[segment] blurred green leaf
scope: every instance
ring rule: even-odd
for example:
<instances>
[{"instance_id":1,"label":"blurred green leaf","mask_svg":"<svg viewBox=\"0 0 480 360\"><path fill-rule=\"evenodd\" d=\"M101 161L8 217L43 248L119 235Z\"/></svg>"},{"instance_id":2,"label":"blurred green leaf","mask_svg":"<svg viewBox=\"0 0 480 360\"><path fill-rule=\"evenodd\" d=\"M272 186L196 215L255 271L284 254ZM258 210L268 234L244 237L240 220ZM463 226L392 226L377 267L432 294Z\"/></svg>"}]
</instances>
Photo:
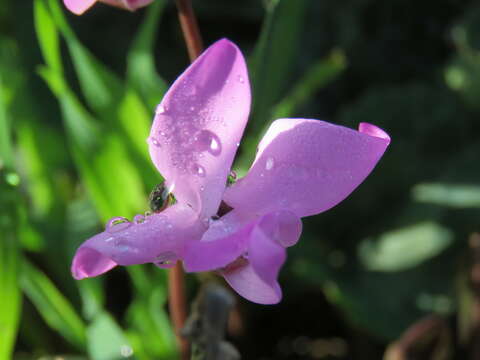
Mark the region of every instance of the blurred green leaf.
<instances>
[{"instance_id":1,"label":"blurred green leaf","mask_svg":"<svg viewBox=\"0 0 480 360\"><path fill-rule=\"evenodd\" d=\"M86 328L84 323L78 315L70 303L55 286L49 278L32 264L25 260L23 264L21 275L21 285L24 292L39 312L47 324L73 345L79 349L84 349L86 342Z\"/></svg>"},{"instance_id":2,"label":"blurred green leaf","mask_svg":"<svg viewBox=\"0 0 480 360\"><path fill-rule=\"evenodd\" d=\"M46 0L34 0L34 13L35 27L40 48L47 64L53 71L59 74L62 73L63 69L61 59L61 54L59 44L58 32L49 13Z\"/></svg>"},{"instance_id":3,"label":"blurred green leaf","mask_svg":"<svg viewBox=\"0 0 480 360\"><path fill-rule=\"evenodd\" d=\"M60 103L64 117L67 133L76 145L84 152L94 152L98 145L100 132L99 127L95 120L84 108L71 90L66 87L60 74L56 73L45 67L40 67L39 72L49 86L51 90L57 97Z\"/></svg>"},{"instance_id":4,"label":"blurred green leaf","mask_svg":"<svg viewBox=\"0 0 480 360\"><path fill-rule=\"evenodd\" d=\"M480 186L463 184L426 183L422 183L414 186L412 190L412 195L414 200L419 202L428 203L455 208L480 208Z\"/></svg>"},{"instance_id":5,"label":"blurred green leaf","mask_svg":"<svg viewBox=\"0 0 480 360\"><path fill-rule=\"evenodd\" d=\"M312 65L306 73L289 92L287 96L274 107L272 119L276 119L280 118L291 117L297 109L313 97L315 92L316 91L324 87L334 80L345 70L347 65L345 56L340 50L335 50L325 59L323 59Z\"/></svg>"},{"instance_id":6,"label":"blurred green leaf","mask_svg":"<svg viewBox=\"0 0 480 360\"><path fill-rule=\"evenodd\" d=\"M10 121L6 111L6 105L3 96L4 90L4 86L3 81L0 75L0 170L4 167L13 167L13 150L11 138Z\"/></svg>"},{"instance_id":7,"label":"blurred green leaf","mask_svg":"<svg viewBox=\"0 0 480 360\"><path fill-rule=\"evenodd\" d=\"M17 132L17 139L24 164L29 184L27 189L30 195L34 214L41 217L46 216L52 209L56 200L57 193L53 183L52 168L48 168L48 158L53 158L45 155L52 155L49 151L52 148L61 153L63 149L62 142L55 138L49 128L42 126L40 132L40 127L37 122L29 121L24 121L17 125L16 134ZM39 143L43 140L43 146Z\"/></svg>"},{"instance_id":8,"label":"blurred green leaf","mask_svg":"<svg viewBox=\"0 0 480 360\"><path fill-rule=\"evenodd\" d=\"M168 359L174 358L177 350L175 344L175 339L169 318L165 310L165 306L167 301L167 281L165 272L158 272L153 276L148 276L144 267L139 267L135 266L128 269L135 287L135 299L129 308L127 316L130 325L138 333L142 340L141 342L144 348L144 352L155 358ZM154 283L154 288L150 285Z\"/></svg>"},{"instance_id":9,"label":"blurred green leaf","mask_svg":"<svg viewBox=\"0 0 480 360\"><path fill-rule=\"evenodd\" d=\"M0 211L0 295L0 334L1 343L0 350L0 360L7 360L11 358L17 334L18 326L20 318L21 300L22 299L18 281L18 275L20 266L20 252L13 219L9 219L9 216ZM8 205L10 214L15 212L14 204L1 201L0 207L4 208ZM4 197L7 190L0 182L0 191ZM0 176L4 175L0 170Z\"/></svg>"},{"instance_id":10,"label":"blurred green leaf","mask_svg":"<svg viewBox=\"0 0 480 360\"><path fill-rule=\"evenodd\" d=\"M97 314L87 330L88 346L88 354L92 360L115 360L129 357L133 352L126 336L120 327L110 315L106 312L102 312Z\"/></svg>"},{"instance_id":11,"label":"blurred green leaf","mask_svg":"<svg viewBox=\"0 0 480 360\"><path fill-rule=\"evenodd\" d=\"M272 118L271 108L277 102L284 91L286 86L291 79L291 72L295 57L298 56L298 45L300 41L308 0L274 0L269 3L265 20L250 65L253 88L253 112L255 119L251 129L262 129Z\"/></svg>"},{"instance_id":12,"label":"blurred green leaf","mask_svg":"<svg viewBox=\"0 0 480 360\"><path fill-rule=\"evenodd\" d=\"M451 231L433 222L424 222L388 232L380 236L377 240L367 239L361 242L358 249L360 258L367 269L374 271L399 271L411 268L437 255L450 245L453 239L453 235Z\"/></svg>"},{"instance_id":13,"label":"blurred green leaf","mask_svg":"<svg viewBox=\"0 0 480 360\"><path fill-rule=\"evenodd\" d=\"M148 7L146 16L137 33L127 57L127 77L129 85L133 87L145 100L150 110L153 110L160 100L167 88L167 84L158 74L155 68L155 62L154 51L156 32L160 18L167 2L164 0L157 0Z\"/></svg>"},{"instance_id":14,"label":"blurred green leaf","mask_svg":"<svg viewBox=\"0 0 480 360\"><path fill-rule=\"evenodd\" d=\"M7 360L11 358L17 335L22 297L18 283L18 276L20 265L20 251L18 233L18 210L20 206L20 200L18 191L19 177L13 170L14 161L9 118L7 112L5 99L3 95L3 89L2 77L0 77L0 295L0 315L0 337L1 341L0 352L0 360Z\"/></svg>"},{"instance_id":15,"label":"blurred green leaf","mask_svg":"<svg viewBox=\"0 0 480 360\"><path fill-rule=\"evenodd\" d=\"M59 1L55 0L49 0L48 2L51 13L51 18L64 37L75 67L83 94L89 106L96 111L106 113L112 109L122 94L122 88L119 77L112 72L105 66L98 61L79 41L69 26L65 18L63 9Z\"/></svg>"}]
</instances>

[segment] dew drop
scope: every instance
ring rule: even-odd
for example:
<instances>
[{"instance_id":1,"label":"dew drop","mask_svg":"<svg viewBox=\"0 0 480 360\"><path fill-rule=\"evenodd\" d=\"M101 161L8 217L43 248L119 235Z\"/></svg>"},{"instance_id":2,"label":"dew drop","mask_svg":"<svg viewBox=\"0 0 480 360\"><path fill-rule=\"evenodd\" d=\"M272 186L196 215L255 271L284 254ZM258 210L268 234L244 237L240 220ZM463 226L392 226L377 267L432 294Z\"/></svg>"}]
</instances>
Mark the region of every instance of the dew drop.
<instances>
[{"instance_id":1,"label":"dew drop","mask_svg":"<svg viewBox=\"0 0 480 360\"><path fill-rule=\"evenodd\" d=\"M178 258L176 254L174 252L168 251L156 256L157 257L153 260L154 264L162 268L166 268L170 267L174 265L177 258Z\"/></svg>"},{"instance_id":2,"label":"dew drop","mask_svg":"<svg viewBox=\"0 0 480 360\"><path fill-rule=\"evenodd\" d=\"M140 224L145 222L146 220L145 216L140 214L138 214L134 216L133 221L136 224Z\"/></svg>"},{"instance_id":3,"label":"dew drop","mask_svg":"<svg viewBox=\"0 0 480 360\"><path fill-rule=\"evenodd\" d=\"M238 75L237 80L241 83L243 84L245 81L243 77L244 76Z\"/></svg>"},{"instance_id":4,"label":"dew drop","mask_svg":"<svg viewBox=\"0 0 480 360\"><path fill-rule=\"evenodd\" d=\"M160 147L160 142L154 137L150 137L149 139L150 143L154 145L155 146Z\"/></svg>"},{"instance_id":5,"label":"dew drop","mask_svg":"<svg viewBox=\"0 0 480 360\"><path fill-rule=\"evenodd\" d=\"M231 186L232 185L236 182L237 176L236 172L232 170L229 174L227 178L227 186Z\"/></svg>"},{"instance_id":6,"label":"dew drop","mask_svg":"<svg viewBox=\"0 0 480 360\"><path fill-rule=\"evenodd\" d=\"M130 246L126 241L125 239L120 238L115 240L114 244L118 251L125 253L128 252L137 253L139 249L135 249Z\"/></svg>"},{"instance_id":7,"label":"dew drop","mask_svg":"<svg viewBox=\"0 0 480 360\"><path fill-rule=\"evenodd\" d=\"M113 233L124 230L131 226L131 222L127 219L123 217L114 217L107 222L106 227L106 231Z\"/></svg>"},{"instance_id":8,"label":"dew drop","mask_svg":"<svg viewBox=\"0 0 480 360\"><path fill-rule=\"evenodd\" d=\"M194 163L191 167L191 170L192 174L196 175L200 177L205 177L206 173L204 167L198 164Z\"/></svg>"},{"instance_id":9,"label":"dew drop","mask_svg":"<svg viewBox=\"0 0 480 360\"><path fill-rule=\"evenodd\" d=\"M164 106L160 104L156 107L155 113L158 114L165 114L167 112L167 108Z\"/></svg>"},{"instance_id":10,"label":"dew drop","mask_svg":"<svg viewBox=\"0 0 480 360\"><path fill-rule=\"evenodd\" d=\"M205 189L205 187L204 186L200 186L200 191L204 191Z\"/></svg>"},{"instance_id":11,"label":"dew drop","mask_svg":"<svg viewBox=\"0 0 480 360\"><path fill-rule=\"evenodd\" d=\"M194 138L195 146L196 150L200 151L207 151L214 156L218 156L221 152L221 143L219 137L215 134L208 130L201 130L195 134Z\"/></svg>"},{"instance_id":12,"label":"dew drop","mask_svg":"<svg viewBox=\"0 0 480 360\"><path fill-rule=\"evenodd\" d=\"M272 170L275 164L274 159L272 157L268 157L266 161L265 168L267 171Z\"/></svg>"},{"instance_id":13,"label":"dew drop","mask_svg":"<svg viewBox=\"0 0 480 360\"><path fill-rule=\"evenodd\" d=\"M216 156L220 154L221 150L220 141L216 135L212 134L213 135L209 146L209 151L211 154Z\"/></svg>"}]
</instances>

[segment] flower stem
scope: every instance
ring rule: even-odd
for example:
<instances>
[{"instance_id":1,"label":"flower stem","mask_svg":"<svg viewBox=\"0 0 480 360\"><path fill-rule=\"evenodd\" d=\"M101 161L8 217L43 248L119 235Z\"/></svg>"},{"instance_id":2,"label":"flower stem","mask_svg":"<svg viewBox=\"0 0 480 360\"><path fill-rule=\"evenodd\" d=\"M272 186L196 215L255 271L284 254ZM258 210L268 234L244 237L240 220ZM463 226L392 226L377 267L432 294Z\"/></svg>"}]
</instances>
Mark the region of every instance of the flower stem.
<instances>
[{"instance_id":1,"label":"flower stem","mask_svg":"<svg viewBox=\"0 0 480 360\"><path fill-rule=\"evenodd\" d=\"M189 356L189 342L180 334L184 326L186 318L186 302L184 282L184 274L181 262L177 262L175 266L168 272L169 292L169 307L171 319L174 327L175 332L180 349L181 359L184 360L188 360Z\"/></svg>"},{"instance_id":2,"label":"flower stem","mask_svg":"<svg viewBox=\"0 0 480 360\"><path fill-rule=\"evenodd\" d=\"M185 324L186 316L186 302L184 280L184 273L181 263L179 261L169 272L168 278L169 286L169 305L171 317L179 345L182 360L188 360L189 356L189 344L187 340L181 336L181 331ZM203 49L202 40L192 6L191 0L176 0L176 4L180 23L186 44L190 60L193 62L200 54Z\"/></svg>"},{"instance_id":3,"label":"flower stem","mask_svg":"<svg viewBox=\"0 0 480 360\"><path fill-rule=\"evenodd\" d=\"M176 7L177 5L179 19L182 30L190 59L192 62L199 56L203 49L202 41L195 15L194 14L191 2L191 0L176 0Z\"/></svg>"}]
</instances>

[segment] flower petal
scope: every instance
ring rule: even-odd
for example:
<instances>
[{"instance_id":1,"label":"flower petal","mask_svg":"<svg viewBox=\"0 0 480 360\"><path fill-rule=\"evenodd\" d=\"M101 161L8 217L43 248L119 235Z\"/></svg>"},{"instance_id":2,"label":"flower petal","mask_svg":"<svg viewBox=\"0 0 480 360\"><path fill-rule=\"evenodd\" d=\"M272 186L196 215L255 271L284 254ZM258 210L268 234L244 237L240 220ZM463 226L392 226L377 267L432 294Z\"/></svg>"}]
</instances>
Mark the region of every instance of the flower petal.
<instances>
[{"instance_id":1,"label":"flower petal","mask_svg":"<svg viewBox=\"0 0 480 360\"><path fill-rule=\"evenodd\" d=\"M210 216L216 213L224 191L227 177L240 139L247 121L250 107L250 89L245 61L239 49L230 41L223 39L210 46L173 84L158 107L149 138L149 150L153 162L161 174L165 177L167 186L172 189L178 201L191 205L193 209L203 215Z\"/></svg>"},{"instance_id":2,"label":"flower petal","mask_svg":"<svg viewBox=\"0 0 480 360\"><path fill-rule=\"evenodd\" d=\"M253 218L234 210L211 225L200 241L189 242L186 246L184 264L187 271L204 271L221 269L220 272L230 284L239 294L252 301L265 304L278 302L281 297L281 291L276 279L280 268L286 257L285 247L295 244L300 236L302 226L299 217L289 211L277 211L266 215L260 218Z\"/></svg>"},{"instance_id":3,"label":"flower petal","mask_svg":"<svg viewBox=\"0 0 480 360\"><path fill-rule=\"evenodd\" d=\"M250 301L261 304L277 304L282 299L282 291L278 282L270 283L264 282L259 276L252 265L248 263L248 265L234 269L230 271L223 271L222 274L225 279L232 288L240 295ZM284 248L282 252L286 252Z\"/></svg>"},{"instance_id":4,"label":"flower petal","mask_svg":"<svg viewBox=\"0 0 480 360\"><path fill-rule=\"evenodd\" d=\"M260 215L279 209L289 209L301 217L313 215L329 209L347 197L370 173L388 146L390 139L386 133L373 125L362 123L358 131L317 120L299 119L279 119L272 124L259 145L257 156L248 174L226 190L224 200L229 206L247 211L255 212Z\"/></svg>"},{"instance_id":5,"label":"flower petal","mask_svg":"<svg viewBox=\"0 0 480 360\"><path fill-rule=\"evenodd\" d=\"M289 246L296 243L301 233L301 221L294 213L287 211L278 211L267 215L261 218L253 228L250 233L250 237L248 251L248 264L241 266L231 266L224 269L221 273L229 284L241 295L247 299L254 302L264 304L274 304L279 302L282 296L282 292L277 280L278 273L286 258L286 254L285 245Z\"/></svg>"},{"instance_id":6,"label":"flower petal","mask_svg":"<svg viewBox=\"0 0 480 360\"><path fill-rule=\"evenodd\" d=\"M190 207L179 204L175 204L160 213L148 216L143 221L131 222L120 222L107 227L105 231L89 239L80 246L73 260L72 271L74 278L79 279L100 275L117 265L130 265L150 262L161 263L168 261L174 261L183 256L184 245L187 240L199 240L205 228L197 219L196 215Z\"/></svg>"},{"instance_id":7,"label":"flower petal","mask_svg":"<svg viewBox=\"0 0 480 360\"><path fill-rule=\"evenodd\" d=\"M64 3L68 10L69 10L77 15L81 15L82 14L92 6L97 0L64 0Z\"/></svg>"},{"instance_id":8,"label":"flower petal","mask_svg":"<svg viewBox=\"0 0 480 360\"><path fill-rule=\"evenodd\" d=\"M183 260L185 268L187 272L197 272L215 270L226 266L247 251L248 244L250 233L256 221L242 215L239 211L233 210L218 220L212 221L208 229L203 235L200 241L191 241L186 244L185 253Z\"/></svg>"}]
</instances>

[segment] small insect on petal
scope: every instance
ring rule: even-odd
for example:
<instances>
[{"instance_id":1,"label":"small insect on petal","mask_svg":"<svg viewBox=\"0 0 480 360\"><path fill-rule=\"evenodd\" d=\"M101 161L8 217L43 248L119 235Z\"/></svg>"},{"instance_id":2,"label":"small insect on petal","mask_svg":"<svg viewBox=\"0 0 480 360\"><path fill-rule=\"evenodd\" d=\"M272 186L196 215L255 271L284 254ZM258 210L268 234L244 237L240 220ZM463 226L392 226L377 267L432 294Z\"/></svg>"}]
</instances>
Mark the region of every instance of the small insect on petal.
<instances>
[{"instance_id":1,"label":"small insect on petal","mask_svg":"<svg viewBox=\"0 0 480 360\"><path fill-rule=\"evenodd\" d=\"M175 199L172 193L165 186L164 182L156 185L152 191L149 196L149 206L152 212L157 213L163 211L167 207L175 203Z\"/></svg>"}]
</instances>

